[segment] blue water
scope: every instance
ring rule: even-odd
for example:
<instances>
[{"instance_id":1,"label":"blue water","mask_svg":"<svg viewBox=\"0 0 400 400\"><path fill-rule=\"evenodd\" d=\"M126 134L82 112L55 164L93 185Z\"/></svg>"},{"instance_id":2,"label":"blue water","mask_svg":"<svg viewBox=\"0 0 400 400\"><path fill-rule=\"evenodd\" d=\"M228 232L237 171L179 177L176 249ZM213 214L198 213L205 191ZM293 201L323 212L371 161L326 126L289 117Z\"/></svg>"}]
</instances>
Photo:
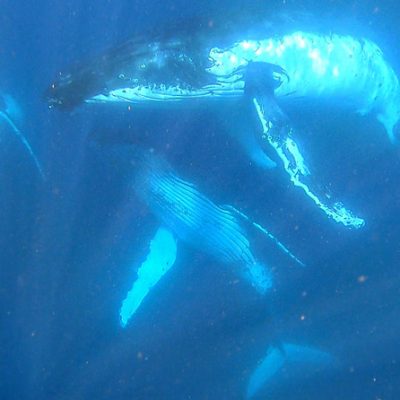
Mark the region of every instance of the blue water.
<instances>
[{"instance_id":1,"label":"blue water","mask_svg":"<svg viewBox=\"0 0 400 400\"><path fill-rule=\"evenodd\" d=\"M0 146L0 399L243 399L250 373L276 340L316 347L332 355L336 361L326 374L316 377L299 368L293 378L277 377L275 394L259 398L290 399L398 399L400 395L399 299L400 221L400 149L390 144L381 126L372 118L308 110L310 133L302 141L319 176L367 220L366 227L357 232L334 224L289 185L283 172L268 173L252 167L235 142L223 134L214 109L156 110L135 114L124 108L81 107L71 113L48 109L42 93L59 71L129 37L168 21L195 20L198 15L214 18L228 11L239 13L289 13L295 10L330 19L331 25L370 37L379 44L396 71L400 71L397 15L399 6L377 1L288 1L255 2L229 1L188 3L183 1L61 1L42 0L23 2L2 0L0 27L0 90L13 95L22 109L21 127L41 161L46 178L43 183L22 145L6 127L1 131ZM308 265L300 270L256 236L260 251L271 251L275 261L275 290L265 298L237 278L232 271L207 255L179 243L177 263L138 311L134 323L122 329L118 317L121 301L132 286L138 261L143 259L159 222L143 204L125 195L126 182L118 178L91 145L93 135L154 147L187 179L196 184L218 204L232 204L268 228ZM294 114L290 116L301 124L303 116Z\"/></svg>"}]
</instances>

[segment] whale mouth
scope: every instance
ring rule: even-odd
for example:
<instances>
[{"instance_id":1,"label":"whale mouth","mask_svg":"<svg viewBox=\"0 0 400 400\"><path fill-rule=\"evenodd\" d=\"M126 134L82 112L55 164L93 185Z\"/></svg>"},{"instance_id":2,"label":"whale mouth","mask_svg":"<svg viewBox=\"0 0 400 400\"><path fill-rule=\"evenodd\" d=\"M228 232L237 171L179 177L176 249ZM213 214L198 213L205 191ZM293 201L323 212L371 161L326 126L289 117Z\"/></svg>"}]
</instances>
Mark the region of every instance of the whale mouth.
<instances>
[{"instance_id":1,"label":"whale mouth","mask_svg":"<svg viewBox=\"0 0 400 400\"><path fill-rule=\"evenodd\" d=\"M115 101L122 102L139 103L147 101L179 101L188 98L193 98L206 97L210 95L210 90L174 85L155 84L153 85L139 85L135 87L120 88L112 90L108 93L96 95L87 100L88 103L99 102L109 102Z\"/></svg>"},{"instance_id":2,"label":"whale mouth","mask_svg":"<svg viewBox=\"0 0 400 400\"><path fill-rule=\"evenodd\" d=\"M139 104L150 102L167 102L169 103L208 98L236 97L242 93L243 86L231 87L218 83L207 85L201 87L197 87L178 85L167 85L163 84L155 85L140 85L133 87L120 88L112 90L107 93L98 94L84 101L87 103L100 103L121 102Z\"/></svg>"}]
</instances>

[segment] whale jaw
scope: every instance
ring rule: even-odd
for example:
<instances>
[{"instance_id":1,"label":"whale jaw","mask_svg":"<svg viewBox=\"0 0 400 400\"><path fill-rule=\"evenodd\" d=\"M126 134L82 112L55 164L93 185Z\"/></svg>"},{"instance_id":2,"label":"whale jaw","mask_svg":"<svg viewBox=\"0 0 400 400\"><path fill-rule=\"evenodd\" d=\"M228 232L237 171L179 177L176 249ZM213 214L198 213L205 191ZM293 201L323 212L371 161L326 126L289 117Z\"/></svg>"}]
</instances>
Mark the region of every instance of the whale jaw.
<instances>
[{"instance_id":1,"label":"whale jaw","mask_svg":"<svg viewBox=\"0 0 400 400\"><path fill-rule=\"evenodd\" d=\"M61 73L46 90L45 97L50 107L57 107L63 109L71 109L88 100L99 98L104 101L107 96L111 99L115 96L120 97L120 101L126 99L132 102L144 102L171 99L172 100L182 97L199 96L203 95L201 88L213 83L213 79L205 71L208 66L208 58L204 56L203 51L193 44L189 38L181 39L149 40L132 39L94 58L89 62L73 67L69 73Z\"/></svg>"}]
</instances>

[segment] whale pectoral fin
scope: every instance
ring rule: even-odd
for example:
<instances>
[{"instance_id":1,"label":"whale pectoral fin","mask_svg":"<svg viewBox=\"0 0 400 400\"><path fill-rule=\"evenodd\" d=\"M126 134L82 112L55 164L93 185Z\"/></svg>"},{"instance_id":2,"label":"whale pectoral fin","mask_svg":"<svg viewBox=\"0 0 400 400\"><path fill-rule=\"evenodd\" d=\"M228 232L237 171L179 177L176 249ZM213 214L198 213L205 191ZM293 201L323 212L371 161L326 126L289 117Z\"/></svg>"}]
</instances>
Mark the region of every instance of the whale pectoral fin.
<instances>
[{"instance_id":1,"label":"whale pectoral fin","mask_svg":"<svg viewBox=\"0 0 400 400\"><path fill-rule=\"evenodd\" d=\"M155 286L158 282L168 271L174 264L176 259L177 243L175 236L166 228L160 226L150 244L150 250L146 258L137 271L137 278L134 282L132 287L123 301L120 310L120 324L125 327L153 286Z\"/></svg>"},{"instance_id":2,"label":"whale pectoral fin","mask_svg":"<svg viewBox=\"0 0 400 400\"><path fill-rule=\"evenodd\" d=\"M303 190L308 197L329 217L339 223L352 228L361 228L364 224L364 220L358 217L354 216L352 212L344 207L342 203L333 201L327 192L318 195L318 187L311 174L297 143L293 137L294 129L289 119L275 100L274 91L278 84L273 74L277 72L274 68L278 68L269 64L259 65L264 63L249 63L245 76L245 93L250 98L261 126L256 131L261 141L272 147L279 158L282 162L285 170L289 176L292 183Z\"/></svg>"},{"instance_id":3,"label":"whale pectoral fin","mask_svg":"<svg viewBox=\"0 0 400 400\"><path fill-rule=\"evenodd\" d=\"M259 363L252 373L247 386L247 393L246 398L251 400L261 389L264 394L274 385L277 385L287 377L291 380L302 377L302 374L309 376L320 373L328 368L332 368L336 363L335 358L328 353L316 348L288 343L282 343L278 346L270 346L266 355Z\"/></svg>"},{"instance_id":4,"label":"whale pectoral fin","mask_svg":"<svg viewBox=\"0 0 400 400\"><path fill-rule=\"evenodd\" d=\"M237 215L242 219L248 223L253 227L262 233L270 240L284 253L294 261L301 267L305 267L305 263L303 262L297 257L281 242L270 232L264 227L234 207L230 205L224 205L225 209L229 210Z\"/></svg>"}]
</instances>

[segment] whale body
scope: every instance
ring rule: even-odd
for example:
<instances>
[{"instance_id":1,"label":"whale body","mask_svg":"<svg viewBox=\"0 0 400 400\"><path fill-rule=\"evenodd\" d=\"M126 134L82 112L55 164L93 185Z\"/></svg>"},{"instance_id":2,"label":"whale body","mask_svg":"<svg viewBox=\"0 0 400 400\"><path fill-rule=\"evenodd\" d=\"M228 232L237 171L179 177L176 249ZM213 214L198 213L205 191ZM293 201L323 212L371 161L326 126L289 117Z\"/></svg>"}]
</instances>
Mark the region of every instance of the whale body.
<instances>
[{"instance_id":1,"label":"whale body","mask_svg":"<svg viewBox=\"0 0 400 400\"><path fill-rule=\"evenodd\" d=\"M309 167L298 139L299 133L286 114L285 109L287 103L296 99L304 99L331 103L353 113L373 115L382 123L391 141L395 142L399 130L400 106L400 85L398 77L377 44L368 39L336 34L321 34L307 31L293 30L281 35L266 36L262 27L256 30L239 32L234 36L219 37L211 32L208 36L192 34L175 38L170 36L153 38L147 42L142 40L131 40L107 52L100 57L59 77L48 89L47 96L50 105L66 109L72 108L81 103L129 103L137 106L162 103L178 104L215 99L219 100L246 99L256 112L259 123L245 131L250 133L237 132L235 136L254 163L263 168L273 168L279 161L293 185L301 189L308 198L331 219L349 228L362 228L365 224L364 219L356 215L330 192L327 185L320 185ZM272 148L276 159L266 155L265 148Z\"/></svg>"},{"instance_id":2,"label":"whale body","mask_svg":"<svg viewBox=\"0 0 400 400\"><path fill-rule=\"evenodd\" d=\"M250 62L262 62L278 65L286 71L287 78L276 91L276 96L283 99L304 98L333 100L344 108L364 115L371 112L382 122L391 140L394 142L400 116L400 86L399 79L378 45L368 39L336 34L325 35L312 32L295 30L284 35L268 37L264 36L261 28L257 34L243 34L243 38L227 44L228 39L215 38L215 43L222 42L223 46L209 44L211 39L203 46L190 38L170 39L144 43L132 41L106 54L106 61L95 60L90 64L64 75L52 84L47 93L49 103L60 107L87 102L93 103L124 102L139 104L155 102L178 102L195 99L228 98L242 96L244 92L244 71Z\"/></svg>"},{"instance_id":3,"label":"whale body","mask_svg":"<svg viewBox=\"0 0 400 400\"><path fill-rule=\"evenodd\" d=\"M177 258L177 252L179 241L193 248L208 254L217 261L232 268L239 277L250 284L261 295L265 295L272 287L273 279L270 267L255 256L248 236L248 229L255 228L262 232L277 247L300 266L305 265L268 231L232 206L220 206L215 204L198 190L195 185L179 177L163 158L135 146L116 146L107 150L118 167L119 173L123 173L128 183L128 190L133 192L137 198L141 199L158 218L161 224L149 246L149 252L145 260L138 269L137 277L121 308L120 316L122 325L125 327L149 292L174 264Z\"/></svg>"}]
</instances>

